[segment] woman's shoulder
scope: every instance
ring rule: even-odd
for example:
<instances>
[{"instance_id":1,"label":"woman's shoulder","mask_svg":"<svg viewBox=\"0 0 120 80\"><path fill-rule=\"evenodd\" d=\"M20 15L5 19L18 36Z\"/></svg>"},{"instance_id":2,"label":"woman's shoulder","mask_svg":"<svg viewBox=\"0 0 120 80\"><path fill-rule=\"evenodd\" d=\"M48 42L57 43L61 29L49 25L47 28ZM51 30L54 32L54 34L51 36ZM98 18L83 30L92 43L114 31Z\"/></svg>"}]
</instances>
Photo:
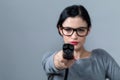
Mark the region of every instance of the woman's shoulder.
<instances>
[{"instance_id":1,"label":"woman's shoulder","mask_svg":"<svg viewBox=\"0 0 120 80\"><path fill-rule=\"evenodd\" d=\"M98 49L93 49L92 51L92 55L97 58L99 59L100 58L105 59L109 58L109 59L113 57L109 54L109 52L104 49L100 48L96 48Z\"/></svg>"},{"instance_id":2,"label":"woman's shoulder","mask_svg":"<svg viewBox=\"0 0 120 80\"><path fill-rule=\"evenodd\" d=\"M106 50L101 48L96 48L98 49L93 49L92 52L94 55L108 55L109 54Z\"/></svg>"}]
</instances>

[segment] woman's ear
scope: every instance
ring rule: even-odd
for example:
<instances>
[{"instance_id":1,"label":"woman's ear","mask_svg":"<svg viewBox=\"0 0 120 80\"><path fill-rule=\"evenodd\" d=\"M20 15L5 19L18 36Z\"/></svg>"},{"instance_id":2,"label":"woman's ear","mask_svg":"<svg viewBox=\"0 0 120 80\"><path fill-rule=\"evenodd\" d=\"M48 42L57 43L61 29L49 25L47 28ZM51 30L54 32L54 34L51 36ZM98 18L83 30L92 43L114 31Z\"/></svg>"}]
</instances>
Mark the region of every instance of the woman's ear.
<instances>
[{"instance_id":1,"label":"woman's ear","mask_svg":"<svg viewBox=\"0 0 120 80\"><path fill-rule=\"evenodd\" d=\"M58 30L61 36L63 35L62 30L63 29L59 26Z\"/></svg>"},{"instance_id":2,"label":"woman's ear","mask_svg":"<svg viewBox=\"0 0 120 80\"><path fill-rule=\"evenodd\" d=\"M86 35L89 35L91 31L91 26L88 30L88 34Z\"/></svg>"}]
</instances>

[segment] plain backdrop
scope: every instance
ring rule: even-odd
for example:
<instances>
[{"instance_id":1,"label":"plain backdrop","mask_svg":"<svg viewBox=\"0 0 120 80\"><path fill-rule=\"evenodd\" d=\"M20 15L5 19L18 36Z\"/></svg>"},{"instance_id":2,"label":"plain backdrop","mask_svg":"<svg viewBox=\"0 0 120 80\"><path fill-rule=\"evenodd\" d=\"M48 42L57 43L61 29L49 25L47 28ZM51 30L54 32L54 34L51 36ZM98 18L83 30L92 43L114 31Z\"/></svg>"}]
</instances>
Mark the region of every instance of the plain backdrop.
<instances>
[{"instance_id":1,"label":"plain backdrop","mask_svg":"<svg viewBox=\"0 0 120 80\"><path fill-rule=\"evenodd\" d=\"M46 76L41 64L41 60L44 54L49 51L61 49L63 42L57 31L56 25L59 15L64 8L70 5L76 4L80 4L84 5L87 9L91 17L92 23L92 29L90 34L87 38L85 46L87 49L91 51L93 49L98 48L102 48L106 50L109 54L113 56L114 58L118 63L120 65L120 35L120 11L119 6L120 0L0 0L0 80L47 80Z\"/></svg>"}]
</instances>

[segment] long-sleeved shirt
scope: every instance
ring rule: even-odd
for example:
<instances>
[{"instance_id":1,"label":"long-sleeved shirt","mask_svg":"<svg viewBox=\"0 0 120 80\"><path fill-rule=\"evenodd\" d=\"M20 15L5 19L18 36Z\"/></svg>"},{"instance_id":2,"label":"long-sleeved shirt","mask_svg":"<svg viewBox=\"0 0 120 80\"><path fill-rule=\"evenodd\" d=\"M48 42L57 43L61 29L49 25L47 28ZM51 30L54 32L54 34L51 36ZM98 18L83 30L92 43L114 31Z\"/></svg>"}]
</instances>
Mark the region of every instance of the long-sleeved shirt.
<instances>
[{"instance_id":1,"label":"long-sleeved shirt","mask_svg":"<svg viewBox=\"0 0 120 80\"><path fill-rule=\"evenodd\" d=\"M89 58L85 58L77 60L69 69L68 78L68 80L104 80L108 78L110 80L120 80L120 68L118 64L116 62L105 50L101 49L95 49L91 51L91 56ZM47 75L48 77L49 75L50 80L64 80L65 74L65 70L59 70L55 68L53 57L56 53L57 52L49 52L49 54L47 54L43 57L42 62L43 69L44 69Z\"/></svg>"}]
</instances>

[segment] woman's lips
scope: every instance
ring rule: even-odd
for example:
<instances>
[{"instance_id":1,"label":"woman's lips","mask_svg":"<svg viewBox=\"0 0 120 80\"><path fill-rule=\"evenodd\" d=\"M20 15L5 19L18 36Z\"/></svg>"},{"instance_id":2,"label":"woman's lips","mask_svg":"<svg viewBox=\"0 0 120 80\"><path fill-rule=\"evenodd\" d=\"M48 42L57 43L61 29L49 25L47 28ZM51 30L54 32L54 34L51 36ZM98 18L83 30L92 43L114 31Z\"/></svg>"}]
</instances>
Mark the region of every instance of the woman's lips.
<instances>
[{"instance_id":1,"label":"woman's lips","mask_svg":"<svg viewBox=\"0 0 120 80\"><path fill-rule=\"evenodd\" d=\"M71 42L70 43L70 44L75 45L79 44L77 43L79 42L73 41Z\"/></svg>"}]
</instances>

